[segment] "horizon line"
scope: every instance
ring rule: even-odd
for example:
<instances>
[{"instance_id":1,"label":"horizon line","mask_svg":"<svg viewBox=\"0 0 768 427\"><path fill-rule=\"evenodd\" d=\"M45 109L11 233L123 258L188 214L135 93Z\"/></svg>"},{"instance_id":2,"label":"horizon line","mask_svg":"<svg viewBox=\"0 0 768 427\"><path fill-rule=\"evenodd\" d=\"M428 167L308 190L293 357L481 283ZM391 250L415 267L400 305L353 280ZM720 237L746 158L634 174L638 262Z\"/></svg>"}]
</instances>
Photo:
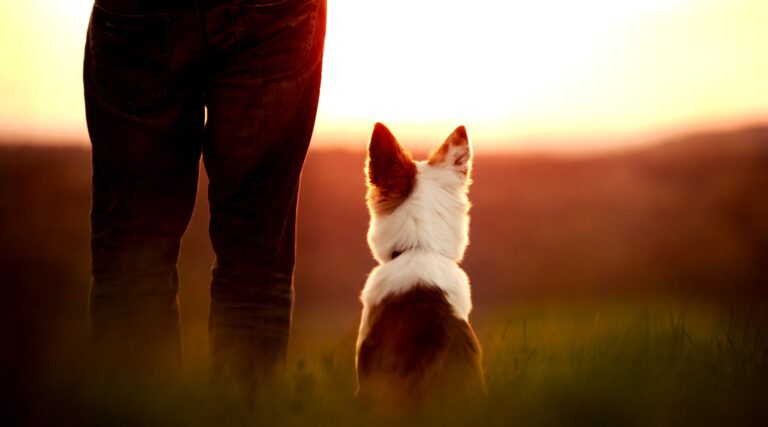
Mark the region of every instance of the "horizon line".
<instances>
[{"instance_id":1,"label":"horizon line","mask_svg":"<svg viewBox=\"0 0 768 427\"><path fill-rule=\"evenodd\" d=\"M599 136L593 135L553 136L534 135L519 137L515 137L515 141L524 141L526 145L507 145L499 144L501 138L492 138L496 143L485 146L479 151L475 145L475 153L492 154L542 155L577 157L629 152L688 138L707 135L735 133L764 128L768 129L768 120L757 120L736 123L679 128L675 127L667 130L660 129L637 132L626 132L608 133ZM64 148L90 148L90 141L88 137L66 136L44 136L40 133L8 132L0 133L0 148L11 147L47 148L51 149ZM348 135L334 137L313 135L309 147L309 151L344 151L352 153L365 152L367 145L367 138L359 140ZM426 144L406 144L413 153L428 153L430 149ZM620 145L604 145L609 141L615 141L620 139L624 142Z\"/></svg>"}]
</instances>

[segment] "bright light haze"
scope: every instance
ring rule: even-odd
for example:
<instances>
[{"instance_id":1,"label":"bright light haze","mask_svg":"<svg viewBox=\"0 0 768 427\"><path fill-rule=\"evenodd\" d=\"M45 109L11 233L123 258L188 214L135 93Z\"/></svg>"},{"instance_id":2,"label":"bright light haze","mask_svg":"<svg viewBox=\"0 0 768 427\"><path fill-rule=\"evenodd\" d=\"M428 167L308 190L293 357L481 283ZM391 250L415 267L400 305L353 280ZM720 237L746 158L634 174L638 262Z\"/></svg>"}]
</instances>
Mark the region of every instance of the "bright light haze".
<instances>
[{"instance_id":1,"label":"bright light haze","mask_svg":"<svg viewBox=\"0 0 768 427\"><path fill-rule=\"evenodd\" d=\"M476 149L551 150L588 151L620 147L692 130L735 126L768 121L768 2L763 0L617 0L467 1L434 0L373 2L366 0L330 0L324 76L314 146L365 147L373 122L384 121L405 145L413 148L434 146L459 124L466 124ZM86 27L92 2L81 0L28 0L2 3L0 9L0 140L87 141L82 94L81 71Z\"/></svg>"}]
</instances>

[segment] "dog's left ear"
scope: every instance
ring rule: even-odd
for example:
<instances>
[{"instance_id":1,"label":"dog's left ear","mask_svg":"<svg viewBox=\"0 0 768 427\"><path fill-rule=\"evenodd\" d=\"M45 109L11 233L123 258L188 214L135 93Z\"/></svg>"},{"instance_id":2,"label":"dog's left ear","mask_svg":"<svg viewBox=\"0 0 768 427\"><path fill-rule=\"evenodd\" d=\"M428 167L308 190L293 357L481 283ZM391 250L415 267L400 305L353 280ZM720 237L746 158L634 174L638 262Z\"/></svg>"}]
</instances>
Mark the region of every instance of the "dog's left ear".
<instances>
[{"instance_id":1,"label":"dog's left ear","mask_svg":"<svg viewBox=\"0 0 768 427\"><path fill-rule=\"evenodd\" d=\"M441 146L430 153L428 160L429 165L443 167L452 169L466 176L468 175L471 167L472 153L466 130L464 126L459 126L452 132Z\"/></svg>"}]
</instances>

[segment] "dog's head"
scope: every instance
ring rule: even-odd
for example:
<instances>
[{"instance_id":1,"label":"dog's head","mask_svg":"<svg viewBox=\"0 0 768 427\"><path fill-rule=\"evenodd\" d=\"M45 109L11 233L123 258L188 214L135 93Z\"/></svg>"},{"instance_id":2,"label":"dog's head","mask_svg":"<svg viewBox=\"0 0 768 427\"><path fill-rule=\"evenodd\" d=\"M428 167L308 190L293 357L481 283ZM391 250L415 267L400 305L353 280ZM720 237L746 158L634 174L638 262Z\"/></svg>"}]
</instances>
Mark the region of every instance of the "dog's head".
<instances>
[{"instance_id":1,"label":"dog's head","mask_svg":"<svg viewBox=\"0 0 768 427\"><path fill-rule=\"evenodd\" d=\"M472 152L465 128L461 125L437 148L431 153L427 161L414 161L409 152L400 145L392 134L384 125L376 123L369 146L366 171L368 180L367 202L371 214L368 241L375 258L382 264L411 249L417 249L437 252L456 261L461 261L468 242L469 209L470 205L467 196L471 170Z\"/></svg>"}]
</instances>

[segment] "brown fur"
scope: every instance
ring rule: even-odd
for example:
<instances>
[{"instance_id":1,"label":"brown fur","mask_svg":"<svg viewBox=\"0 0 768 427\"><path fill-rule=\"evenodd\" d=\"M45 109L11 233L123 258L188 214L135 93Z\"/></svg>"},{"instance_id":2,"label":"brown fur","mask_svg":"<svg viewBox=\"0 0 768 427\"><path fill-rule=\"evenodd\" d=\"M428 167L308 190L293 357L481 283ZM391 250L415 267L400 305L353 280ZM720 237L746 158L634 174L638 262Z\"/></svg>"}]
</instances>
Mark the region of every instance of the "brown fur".
<instances>
[{"instance_id":1,"label":"brown fur","mask_svg":"<svg viewBox=\"0 0 768 427\"><path fill-rule=\"evenodd\" d=\"M374 128L369 147L369 153L366 168L369 183L367 197L369 207L375 214L386 214L392 212L411 192L415 183L416 165L408 151L401 147L392 134L384 125L377 123Z\"/></svg>"},{"instance_id":2,"label":"brown fur","mask_svg":"<svg viewBox=\"0 0 768 427\"><path fill-rule=\"evenodd\" d=\"M482 392L485 388L481 364L481 351L479 343L469 323L456 317L442 290L434 286L420 284L403 293L388 296L370 311L370 330L358 349L357 371L360 396L383 408L392 409L399 408L404 409L416 407L427 398L457 398Z\"/></svg>"}]
</instances>

